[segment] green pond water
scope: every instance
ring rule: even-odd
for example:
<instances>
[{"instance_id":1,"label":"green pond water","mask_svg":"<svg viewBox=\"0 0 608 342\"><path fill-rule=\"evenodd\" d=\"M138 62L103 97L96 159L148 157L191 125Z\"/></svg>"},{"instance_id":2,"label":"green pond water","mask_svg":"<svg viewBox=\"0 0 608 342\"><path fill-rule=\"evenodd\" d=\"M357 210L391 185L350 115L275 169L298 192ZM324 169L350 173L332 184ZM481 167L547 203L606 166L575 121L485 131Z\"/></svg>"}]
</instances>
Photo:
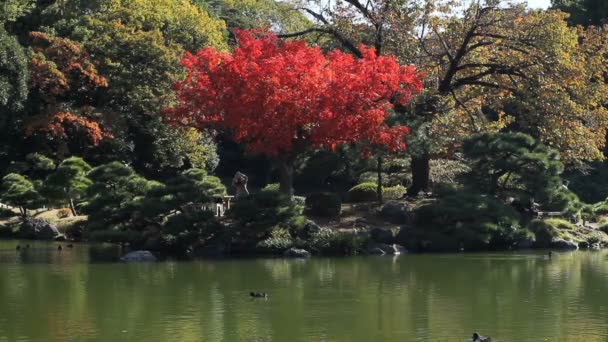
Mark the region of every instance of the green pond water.
<instances>
[{"instance_id":1,"label":"green pond water","mask_svg":"<svg viewBox=\"0 0 608 342\"><path fill-rule=\"evenodd\" d=\"M549 261L542 252L434 255L408 255L397 257L315 258L308 260L253 259L183 262L171 261L152 264L124 264L113 262L120 253L117 249L94 248L84 245L58 251L55 244L35 243L27 250L15 251L16 241L0 241L0 341L369 341L469 341L473 330L492 337L497 341L608 341L608 251L555 253ZM266 291L270 296L268 300L251 299L249 291Z\"/></svg>"}]
</instances>

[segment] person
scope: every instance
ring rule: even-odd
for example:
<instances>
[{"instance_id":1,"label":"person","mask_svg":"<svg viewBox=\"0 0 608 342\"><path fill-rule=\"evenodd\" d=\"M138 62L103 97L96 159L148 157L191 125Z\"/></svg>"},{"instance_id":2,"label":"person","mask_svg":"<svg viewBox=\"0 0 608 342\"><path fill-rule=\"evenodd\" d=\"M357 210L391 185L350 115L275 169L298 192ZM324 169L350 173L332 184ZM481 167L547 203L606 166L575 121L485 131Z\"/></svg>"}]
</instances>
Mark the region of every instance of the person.
<instances>
[{"instance_id":1,"label":"person","mask_svg":"<svg viewBox=\"0 0 608 342\"><path fill-rule=\"evenodd\" d=\"M236 172L232 182L236 189L236 198L241 197L249 195L249 192L247 188L248 177L244 174L240 172Z\"/></svg>"}]
</instances>

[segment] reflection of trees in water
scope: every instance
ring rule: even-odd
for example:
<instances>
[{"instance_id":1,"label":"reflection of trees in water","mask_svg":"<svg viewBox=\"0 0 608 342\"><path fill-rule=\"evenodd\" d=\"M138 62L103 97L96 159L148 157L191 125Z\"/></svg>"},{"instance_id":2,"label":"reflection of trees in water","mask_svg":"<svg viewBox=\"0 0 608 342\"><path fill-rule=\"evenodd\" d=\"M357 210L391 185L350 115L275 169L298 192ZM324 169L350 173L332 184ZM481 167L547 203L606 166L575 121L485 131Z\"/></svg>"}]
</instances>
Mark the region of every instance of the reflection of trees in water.
<instances>
[{"instance_id":1,"label":"reflection of trees in water","mask_svg":"<svg viewBox=\"0 0 608 342\"><path fill-rule=\"evenodd\" d=\"M533 337L561 340L593 339L606 332L602 330L608 316L608 300L601 295L608 289L606 253L558 253L549 261L541 255L489 254L404 256L395 260L388 258L355 258L294 260L272 259L213 261L186 263L134 264L90 264L78 262L79 254L64 250L61 256L49 252L48 258L56 264L22 264L23 258L0 263L0 302L4 305L0 321L0 336L12 340L23 338L46 340L92 339L101 340L126 340L237 341L244 340L273 341L322 340L354 341L430 339L453 340L455 336L465 338L475 329L505 340L515 340ZM267 291L271 297L266 301L249 299L248 291Z\"/></svg>"}]
</instances>

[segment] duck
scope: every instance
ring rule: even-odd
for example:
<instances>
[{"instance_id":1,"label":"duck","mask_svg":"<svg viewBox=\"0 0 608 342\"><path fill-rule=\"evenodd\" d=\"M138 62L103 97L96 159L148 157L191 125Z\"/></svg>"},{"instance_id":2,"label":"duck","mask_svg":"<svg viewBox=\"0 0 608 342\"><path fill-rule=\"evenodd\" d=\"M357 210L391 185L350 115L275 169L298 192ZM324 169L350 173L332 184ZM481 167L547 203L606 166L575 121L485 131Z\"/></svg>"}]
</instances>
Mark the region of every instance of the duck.
<instances>
[{"instance_id":1,"label":"duck","mask_svg":"<svg viewBox=\"0 0 608 342\"><path fill-rule=\"evenodd\" d=\"M26 244L25 248L28 249L30 248L30 245L28 244Z\"/></svg>"},{"instance_id":2,"label":"duck","mask_svg":"<svg viewBox=\"0 0 608 342\"><path fill-rule=\"evenodd\" d=\"M268 298L268 297L267 293L263 292L250 292L250 296L254 298Z\"/></svg>"},{"instance_id":3,"label":"duck","mask_svg":"<svg viewBox=\"0 0 608 342\"><path fill-rule=\"evenodd\" d=\"M19 246L18 244L16 247L16 250L20 250L21 248L20 244Z\"/></svg>"},{"instance_id":4,"label":"duck","mask_svg":"<svg viewBox=\"0 0 608 342\"><path fill-rule=\"evenodd\" d=\"M58 251L61 251L63 249L61 245L60 244L57 248Z\"/></svg>"},{"instance_id":5,"label":"duck","mask_svg":"<svg viewBox=\"0 0 608 342\"><path fill-rule=\"evenodd\" d=\"M473 332L472 341L475 342L491 342L491 338L489 337L485 337L478 334L480 333L475 332L474 334Z\"/></svg>"}]
</instances>

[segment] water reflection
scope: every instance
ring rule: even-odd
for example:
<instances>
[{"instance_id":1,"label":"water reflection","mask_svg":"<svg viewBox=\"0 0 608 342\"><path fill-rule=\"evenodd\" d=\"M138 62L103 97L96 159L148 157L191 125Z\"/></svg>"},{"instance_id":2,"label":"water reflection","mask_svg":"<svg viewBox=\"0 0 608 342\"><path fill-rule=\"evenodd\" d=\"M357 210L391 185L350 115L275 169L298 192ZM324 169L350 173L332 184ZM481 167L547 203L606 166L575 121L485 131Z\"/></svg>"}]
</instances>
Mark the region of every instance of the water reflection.
<instances>
[{"instance_id":1,"label":"water reflection","mask_svg":"<svg viewBox=\"0 0 608 342\"><path fill-rule=\"evenodd\" d=\"M399 258L350 258L299 260L268 259L132 264L97 263L97 255L104 260L115 258L118 252L93 251L85 246L59 252L45 244L19 253L2 241L0 245L0 301L3 307L0 317L0 341L466 341L471 332L477 330L494 337L499 341L606 341L608 337L608 299L601 294L606 293L608 270L606 251L561 253L548 260L541 254L522 254L514 253L404 256ZM270 294L269 300L255 300L248 296L249 291L264 291Z\"/></svg>"}]
</instances>

